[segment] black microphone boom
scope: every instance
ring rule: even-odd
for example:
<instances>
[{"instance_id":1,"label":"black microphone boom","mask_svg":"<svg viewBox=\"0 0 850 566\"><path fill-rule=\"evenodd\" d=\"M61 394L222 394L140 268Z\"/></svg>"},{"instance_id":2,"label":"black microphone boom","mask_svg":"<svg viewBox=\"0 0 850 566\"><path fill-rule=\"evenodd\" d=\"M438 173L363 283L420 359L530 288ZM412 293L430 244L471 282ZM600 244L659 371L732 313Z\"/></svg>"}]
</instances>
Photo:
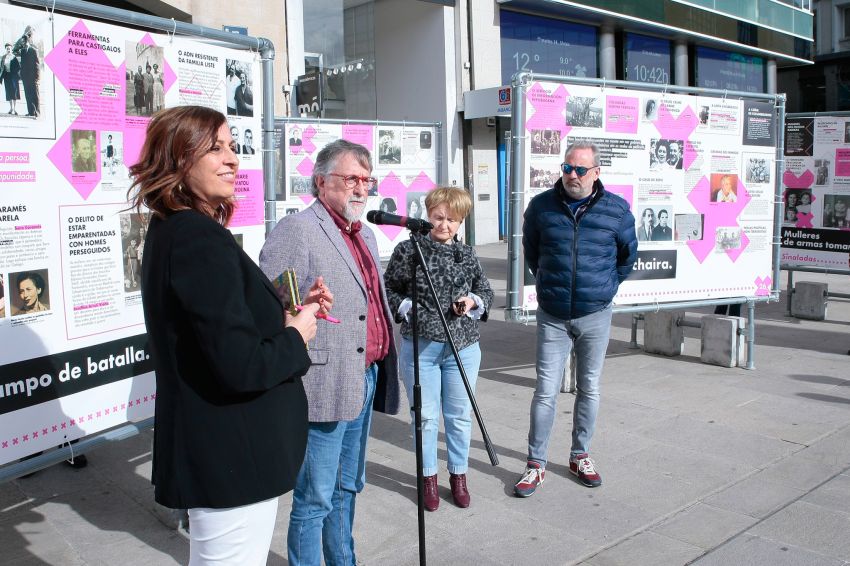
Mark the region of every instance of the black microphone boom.
<instances>
[{"instance_id":1,"label":"black microphone boom","mask_svg":"<svg viewBox=\"0 0 850 566\"><path fill-rule=\"evenodd\" d=\"M414 232L425 233L431 231L434 227L431 223L425 220L402 216L376 210L372 210L367 213L367 220L373 224L378 225L392 225L406 228Z\"/></svg>"}]
</instances>

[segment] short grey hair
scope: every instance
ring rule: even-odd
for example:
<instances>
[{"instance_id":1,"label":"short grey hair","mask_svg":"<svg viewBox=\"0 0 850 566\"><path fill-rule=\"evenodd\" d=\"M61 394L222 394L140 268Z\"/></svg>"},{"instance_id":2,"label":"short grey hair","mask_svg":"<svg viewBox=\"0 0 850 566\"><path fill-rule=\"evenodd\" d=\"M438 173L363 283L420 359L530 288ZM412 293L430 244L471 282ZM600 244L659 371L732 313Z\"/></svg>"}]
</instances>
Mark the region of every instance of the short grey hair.
<instances>
[{"instance_id":1,"label":"short grey hair","mask_svg":"<svg viewBox=\"0 0 850 566\"><path fill-rule=\"evenodd\" d=\"M362 167L372 171L372 159L369 150L363 146L343 139L339 139L332 142L325 146L318 154L313 170L311 191L314 198L319 196L317 181L317 177L329 175L335 167L337 162L340 157L346 154L351 154Z\"/></svg>"},{"instance_id":2,"label":"short grey hair","mask_svg":"<svg viewBox=\"0 0 850 566\"><path fill-rule=\"evenodd\" d=\"M579 140L570 145L565 152L565 160L573 152L577 150L588 149L592 150L593 164L595 166L600 166L600 152L598 146L593 142L585 140Z\"/></svg>"}]
</instances>

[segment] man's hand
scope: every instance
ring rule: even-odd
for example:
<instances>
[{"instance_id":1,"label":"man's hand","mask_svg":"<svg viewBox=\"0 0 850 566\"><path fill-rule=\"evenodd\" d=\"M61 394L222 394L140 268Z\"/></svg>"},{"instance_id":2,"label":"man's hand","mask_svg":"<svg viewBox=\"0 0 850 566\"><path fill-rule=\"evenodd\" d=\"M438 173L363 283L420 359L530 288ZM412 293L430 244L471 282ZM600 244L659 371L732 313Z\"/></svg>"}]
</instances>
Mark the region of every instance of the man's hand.
<instances>
[{"instance_id":1,"label":"man's hand","mask_svg":"<svg viewBox=\"0 0 850 566\"><path fill-rule=\"evenodd\" d=\"M304 305L315 303L319 305L319 312L325 315L329 313L333 305L334 297L330 290L326 287L322 276L319 276L309 290L306 298L303 302Z\"/></svg>"}]
</instances>

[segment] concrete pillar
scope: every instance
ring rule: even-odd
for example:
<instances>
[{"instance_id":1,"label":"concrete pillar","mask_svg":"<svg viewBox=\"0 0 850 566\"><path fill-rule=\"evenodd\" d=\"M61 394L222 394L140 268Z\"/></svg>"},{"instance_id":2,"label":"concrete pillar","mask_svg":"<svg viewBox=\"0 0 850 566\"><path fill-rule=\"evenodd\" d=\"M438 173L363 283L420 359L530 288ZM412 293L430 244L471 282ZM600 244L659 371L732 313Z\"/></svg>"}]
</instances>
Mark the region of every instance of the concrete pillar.
<instances>
[{"instance_id":1,"label":"concrete pillar","mask_svg":"<svg viewBox=\"0 0 850 566\"><path fill-rule=\"evenodd\" d=\"M768 59L766 65L766 93L771 94L777 94L777 65L775 59Z\"/></svg>"},{"instance_id":2,"label":"concrete pillar","mask_svg":"<svg viewBox=\"0 0 850 566\"><path fill-rule=\"evenodd\" d=\"M828 286L826 283L804 282L797 282L792 292L791 309L791 314L793 317L812 320L824 320L826 316Z\"/></svg>"},{"instance_id":3,"label":"concrete pillar","mask_svg":"<svg viewBox=\"0 0 850 566\"><path fill-rule=\"evenodd\" d=\"M685 314L681 311L658 311L644 314L644 350L648 353L660 354L668 356L682 355L684 345L683 327L679 324Z\"/></svg>"},{"instance_id":4,"label":"concrete pillar","mask_svg":"<svg viewBox=\"0 0 850 566\"><path fill-rule=\"evenodd\" d=\"M616 80L617 76L616 69L616 58L615 35L613 28L607 27L603 27L600 32L599 45L600 78L604 78L610 80Z\"/></svg>"},{"instance_id":5,"label":"concrete pillar","mask_svg":"<svg viewBox=\"0 0 850 566\"><path fill-rule=\"evenodd\" d=\"M687 42L682 40L676 40L674 43L674 84L680 86L689 86L689 77L688 46Z\"/></svg>"},{"instance_id":6,"label":"concrete pillar","mask_svg":"<svg viewBox=\"0 0 850 566\"><path fill-rule=\"evenodd\" d=\"M740 321L740 317L733 317L713 315L703 315L701 323L701 362L726 367L736 367L739 363L739 337L738 332Z\"/></svg>"}]
</instances>

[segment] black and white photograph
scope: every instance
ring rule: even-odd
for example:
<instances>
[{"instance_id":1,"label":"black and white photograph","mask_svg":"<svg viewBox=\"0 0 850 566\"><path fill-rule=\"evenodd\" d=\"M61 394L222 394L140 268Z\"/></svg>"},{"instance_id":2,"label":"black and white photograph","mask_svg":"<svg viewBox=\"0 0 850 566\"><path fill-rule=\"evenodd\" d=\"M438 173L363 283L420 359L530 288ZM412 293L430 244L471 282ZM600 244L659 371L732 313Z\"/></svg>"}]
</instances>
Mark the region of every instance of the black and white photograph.
<instances>
[{"instance_id":1,"label":"black and white photograph","mask_svg":"<svg viewBox=\"0 0 850 566\"><path fill-rule=\"evenodd\" d=\"M643 106L642 117L642 121L654 122L657 118L659 101L655 98L647 98L644 102Z\"/></svg>"},{"instance_id":2,"label":"black and white photograph","mask_svg":"<svg viewBox=\"0 0 850 566\"><path fill-rule=\"evenodd\" d=\"M543 130L531 130L530 134L531 140L531 154L554 155L559 155L561 152L561 136L559 131L548 129Z\"/></svg>"},{"instance_id":3,"label":"black and white photograph","mask_svg":"<svg viewBox=\"0 0 850 566\"><path fill-rule=\"evenodd\" d=\"M295 196L303 196L311 194L312 182L312 178L308 176L294 176L290 178L290 197Z\"/></svg>"},{"instance_id":4,"label":"black and white photograph","mask_svg":"<svg viewBox=\"0 0 850 566\"><path fill-rule=\"evenodd\" d=\"M10 273L8 279L10 300L12 311L11 316L17 316L26 315L49 311L50 307L49 278L47 269L36 269L32 270Z\"/></svg>"},{"instance_id":5,"label":"black and white photograph","mask_svg":"<svg viewBox=\"0 0 850 566\"><path fill-rule=\"evenodd\" d=\"M143 116L148 117L164 107L164 101L163 48L152 45L132 42L126 42L126 112L128 116Z\"/></svg>"},{"instance_id":6,"label":"black and white photograph","mask_svg":"<svg viewBox=\"0 0 850 566\"><path fill-rule=\"evenodd\" d=\"M80 130L72 129L70 133L71 145L70 149L71 155L72 172L77 173L93 173L97 172L97 132L94 130Z\"/></svg>"},{"instance_id":7,"label":"black and white photograph","mask_svg":"<svg viewBox=\"0 0 850 566\"><path fill-rule=\"evenodd\" d=\"M747 184L756 183L762 184L770 182L771 175L767 160L765 158L757 157L751 157L747 159L745 177Z\"/></svg>"},{"instance_id":8,"label":"black and white photograph","mask_svg":"<svg viewBox=\"0 0 850 566\"><path fill-rule=\"evenodd\" d=\"M850 195L839 195L829 194L824 196L822 226L829 228L840 228L845 229L850 228Z\"/></svg>"},{"instance_id":9,"label":"black and white photograph","mask_svg":"<svg viewBox=\"0 0 850 566\"><path fill-rule=\"evenodd\" d=\"M122 263L124 271L124 290L127 294L140 291L141 279L141 266L147 226L150 217L150 213L125 213L119 215L119 220L121 231Z\"/></svg>"},{"instance_id":10,"label":"black and white photograph","mask_svg":"<svg viewBox=\"0 0 850 566\"><path fill-rule=\"evenodd\" d=\"M231 116L254 117L253 86L252 65L248 62L230 59L226 59L225 83L227 100L227 114Z\"/></svg>"},{"instance_id":11,"label":"black and white photograph","mask_svg":"<svg viewBox=\"0 0 850 566\"><path fill-rule=\"evenodd\" d=\"M569 97L566 107L566 124L576 127L591 128L601 128L603 125L603 118L602 97Z\"/></svg>"},{"instance_id":12,"label":"black and white photograph","mask_svg":"<svg viewBox=\"0 0 850 566\"><path fill-rule=\"evenodd\" d=\"M119 131L99 131L100 141L100 151L101 173L102 178L106 181L126 181L128 177L128 171L123 161L123 132Z\"/></svg>"},{"instance_id":13,"label":"black and white photograph","mask_svg":"<svg viewBox=\"0 0 850 566\"><path fill-rule=\"evenodd\" d=\"M427 219L427 210L425 204L426 192L408 192L406 196L406 205L407 215L409 218L422 219Z\"/></svg>"},{"instance_id":14,"label":"black and white photograph","mask_svg":"<svg viewBox=\"0 0 850 566\"><path fill-rule=\"evenodd\" d=\"M710 107L707 105L701 105L699 110L698 117L700 125L707 125L710 117Z\"/></svg>"},{"instance_id":15,"label":"black and white photograph","mask_svg":"<svg viewBox=\"0 0 850 566\"><path fill-rule=\"evenodd\" d=\"M828 185L830 177L829 172L831 161L826 159L814 159L815 174L815 185Z\"/></svg>"},{"instance_id":16,"label":"black and white photograph","mask_svg":"<svg viewBox=\"0 0 850 566\"><path fill-rule=\"evenodd\" d=\"M788 209L793 209L795 216L798 213L808 214L812 212L812 207L811 205L813 197L811 189L786 189L783 196L784 206L784 216L788 216Z\"/></svg>"},{"instance_id":17,"label":"black and white photograph","mask_svg":"<svg viewBox=\"0 0 850 566\"><path fill-rule=\"evenodd\" d=\"M656 171L663 170L681 170L683 167L683 160L684 140L654 139L650 140L649 161L650 170Z\"/></svg>"},{"instance_id":18,"label":"black and white photograph","mask_svg":"<svg viewBox=\"0 0 850 566\"><path fill-rule=\"evenodd\" d=\"M741 227L736 226L734 227L727 226L716 228L715 235L715 252L721 253L726 251L740 248L741 244L741 237L742 231Z\"/></svg>"},{"instance_id":19,"label":"black and white photograph","mask_svg":"<svg viewBox=\"0 0 850 566\"><path fill-rule=\"evenodd\" d=\"M844 143L846 144L850 144L850 121L846 122L845 121L844 130Z\"/></svg>"},{"instance_id":20,"label":"black and white photograph","mask_svg":"<svg viewBox=\"0 0 850 566\"><path fill-rule=\"evenodd\" d=\"M285 215L291 215L296 214L299 212L299 208L295 207L289 207L285 209Z\"/></svg>"},{"instance_id":21,"label":"black and white photograph","mask_svg":"<svg viewBox=\"0 0 850 566\"><path fill-rule=\"evenodd\" d=\"M530 169L530 186L533 188L551 188L560 176L558 170L544 169L539 169L532 166Z\"/></svg>"},{"instance_id":22,"label":"black and white photograph","mask_svg":"<svg viewBox=\"0 0 850 566\"><path fill-rule=\"evenodd\" d=\"M392 130L378 130L378 163L383 165L390 164L401 164L401 148L399 139L396 131Z\"/></svg>"}]
</instances>

